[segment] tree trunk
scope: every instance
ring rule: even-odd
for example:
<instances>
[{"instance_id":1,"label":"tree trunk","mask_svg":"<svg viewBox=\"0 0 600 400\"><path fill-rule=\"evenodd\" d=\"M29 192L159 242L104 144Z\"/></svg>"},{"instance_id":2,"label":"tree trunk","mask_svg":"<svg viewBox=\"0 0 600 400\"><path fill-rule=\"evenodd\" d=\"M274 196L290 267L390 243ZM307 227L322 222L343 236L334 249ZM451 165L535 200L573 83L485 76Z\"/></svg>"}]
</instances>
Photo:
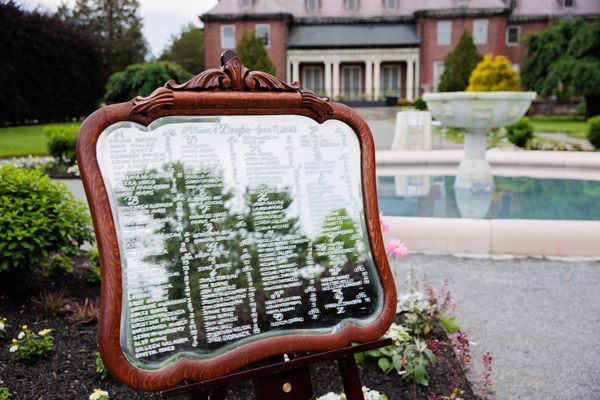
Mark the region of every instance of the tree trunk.
<instances>
[{"instance_id":1,"label":"tree trunk","mask_svg":"<svg viewBox=\"0 0 600 400\"><path fill-rule=\"evenodd\" d=\"M600 115L600 94L590 95L585 96L586 108L586 118L590 118L594 116Z\"/></svg>"}]
</instances>

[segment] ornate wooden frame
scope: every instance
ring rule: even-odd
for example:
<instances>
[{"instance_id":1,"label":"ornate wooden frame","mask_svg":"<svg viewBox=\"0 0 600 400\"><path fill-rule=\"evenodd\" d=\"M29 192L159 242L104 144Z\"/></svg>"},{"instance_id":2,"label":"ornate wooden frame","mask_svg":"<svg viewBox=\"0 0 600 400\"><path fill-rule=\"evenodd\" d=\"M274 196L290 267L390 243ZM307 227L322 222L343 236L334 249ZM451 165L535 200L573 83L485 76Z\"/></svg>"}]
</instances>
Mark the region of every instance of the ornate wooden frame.
<instances>
[{"instance_id":1,"label":"ornate wooden frame","mask_svg":"<svg viewBox=\"0 0 600 400\"><path fill-rule=\"evenodd\" d=\"M248 71L234 51L226 51L221 58L222 68L204 71L186 83L180 84L170 81L147 97L137 97L129 102L106 106L91 114L81 126L77 140L77 159L92 214L102 267L102 298L99 327L99 345L102 358L111 375L126 385L140 390L155 391L172 387L184 381L197 381L219 377L255 361L271 356L288 352L330 350L343 347L352 342L365 342L375 340L384 334L394 318L396 307L396 290L385 252L380 227L376 193L375 156L373 140L366 122L350 108L317 96L313 92L301 89L297 83L289 85L266 73ZM384 292L382 314L372 323L365 326L348 325L338 332L320 335L288 335L262 339L246 344L208 360L199 361L182 358L166 368L155 371L142 370L131 364L122 352L120 345L120 331L122 300L121 261L115 227L104 182L100 172L96 152L96 144L100 135L108 126L121 121L131 121L146 126L156 119L167 116L204 115L277 115L292 114L309 117L321 123L329 119L337 119L346 123L356 132L360 143L364 209L368 234L375 263Z\"/></svg>"}]
</instances>

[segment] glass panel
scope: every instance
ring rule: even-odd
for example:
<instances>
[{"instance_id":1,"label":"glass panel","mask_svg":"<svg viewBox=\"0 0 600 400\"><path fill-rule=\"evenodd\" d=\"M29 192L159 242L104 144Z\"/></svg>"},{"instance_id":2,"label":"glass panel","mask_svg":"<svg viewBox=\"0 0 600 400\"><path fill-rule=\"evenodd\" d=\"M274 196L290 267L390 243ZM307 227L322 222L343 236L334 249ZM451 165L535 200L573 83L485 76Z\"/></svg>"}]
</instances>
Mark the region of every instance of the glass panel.
<instances>
[{"instance_id":1,"label":"glass panel","mask_svg":"<svg viewBox=\"0 0 600 400\"><path fill-rule=\"evenodd\" d=\"M240 345L265 337L288 334L325 334L337 331L350 322L360 326L370 323L382 312L382 288L373 262L364 219L361 180L360 146L354 130L339 120L329 120L322 124L304 116L243 116L181 117L161 118L146 128L131 122L113 124L101 134L97 144L98 160L109 198L117 233L123 276L123 304L121 328L121 346L130 362L142 369L159 369L182 357L208 359Z\"/></svg>"},{"instance_id":2,"label":"glass panel","mask_svg":"<svg viewBox=\"0 0 600 400\"><path fill-rule=\"evenodd\" d=\"M262 24L264 25L256 25L256 36L261 39L262 42L265 47L269 47L270 43L269 37L270 35L270 25L266 25Z\"/></svg>"},{"instance_id":3,"label":"glass panel","mask_svg":"<svg viewBox=\"0 0 600 400\"><path fill-rule=\"evenodd\" d=\"M437 21L437 45L449 45L451 42L452 21Z\"/></svg>"},{"instance_id":4,"label":"glass panel","mask_svg":"<svg viewBox=\"0 0 600 400\"><path fill-rule=\"evenodd\" d=\"M221 47L225 49L228 49L235 48L235 26L231 25L226 25L228 26L222 26L221 29Z\"/></svg>"},{"instance_id":5,"label":"glass panel","mask_svg":"<svg viewBox=\"0 0 600 400\"><path fill-rule=\"evenodd\" d=\"M400 88L399 82L400 68L398 65L388 65L382 67L383 83L382 87L384 96L399 96L400 92L399 88Z\"/></svg>"},{"instance_id":6,"label":"glass panel","mask_svg":"<svg viewBox=\"0 0 600 400\"><path fill-rule=\"evenodd\" d=\"M481 19L479 20L474 20L473 25L474 23L474 44L486 44L488 36L488 19Z\"/></svg>"}]
</instances>

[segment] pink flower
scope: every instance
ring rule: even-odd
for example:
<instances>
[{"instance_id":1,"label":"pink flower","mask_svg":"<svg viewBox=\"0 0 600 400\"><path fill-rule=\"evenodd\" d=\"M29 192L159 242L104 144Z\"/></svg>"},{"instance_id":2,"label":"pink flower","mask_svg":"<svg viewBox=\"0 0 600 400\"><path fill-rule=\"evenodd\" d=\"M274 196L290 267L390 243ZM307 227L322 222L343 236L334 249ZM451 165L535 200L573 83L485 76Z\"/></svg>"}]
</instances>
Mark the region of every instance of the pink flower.
<instances>
[{"instance_id":1,"label":"pink flower","mask_svg":"<svg viewBox=\"0 0 600 400\"><path fill-rule=\"evenodd\" d=\"M382 232L386 232L390 230L390 227L388 223L387 224L383 217L383 212L380 212L379 217L380 227L382 231Z\"/></svg>"},{"instance_id":2,"label":"pink flower","mask_svg":"<svg viewBox=\"0 0 600 400\"><path fill-rule=\"evenodd\" d=\"M400 258L404 257L407 254L408 250L405 244L399 241L395 238L390 238L385 244L385 248L388 253L393 256Z\"/></svg>"},{"instance_id":3,"label":"pink flower","mask_svg":"<svg viewBox=\"0 0 600 400\"><path fill-rule=\"evenodd\" d=\"M89 268L89 264L88 262L84 262L81 267L85 270L88 270Z\"/></svg>"}]
</instances>

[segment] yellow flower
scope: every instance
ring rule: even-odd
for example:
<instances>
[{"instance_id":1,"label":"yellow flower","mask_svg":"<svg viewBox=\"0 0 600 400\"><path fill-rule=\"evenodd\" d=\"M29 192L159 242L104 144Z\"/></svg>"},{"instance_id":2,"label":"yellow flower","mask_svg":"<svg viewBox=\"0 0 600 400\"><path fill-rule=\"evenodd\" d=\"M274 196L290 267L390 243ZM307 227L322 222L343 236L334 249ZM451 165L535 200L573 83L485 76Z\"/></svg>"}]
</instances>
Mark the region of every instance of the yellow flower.
<instances>
[{"instance_id":1,"label":"yellow flower","mask_svg":"<svg viewBox=\"0 0 600 400\"><path fill-rule=\"evenodd\" d=\"M45 336L49 334L52 330L53 329L43 329L38 332L38 335L43 336Z\"/></svg>"},{"instance_id":2,"label":"yellow flower","mask_svg":"<svg viewBox=\"0 0 600 400\"><path fill-rule=\"evenodd\" d=\"M27 328L27 325L23 325L22 328L23 331L27 330L28 326Z\"/></svg>"},{"instance_id":3,"label":"yellow flower","mask_svg":"<svg viewBox=\"0 0 600 400\"><path fill-rule=\"evenodd\" d=\"M94 400L107 399L110 397L109 396L108 392L101 390L103 389L96 388L93 392L89 397L89 400Z\"/></svg>"}]
</instances>

